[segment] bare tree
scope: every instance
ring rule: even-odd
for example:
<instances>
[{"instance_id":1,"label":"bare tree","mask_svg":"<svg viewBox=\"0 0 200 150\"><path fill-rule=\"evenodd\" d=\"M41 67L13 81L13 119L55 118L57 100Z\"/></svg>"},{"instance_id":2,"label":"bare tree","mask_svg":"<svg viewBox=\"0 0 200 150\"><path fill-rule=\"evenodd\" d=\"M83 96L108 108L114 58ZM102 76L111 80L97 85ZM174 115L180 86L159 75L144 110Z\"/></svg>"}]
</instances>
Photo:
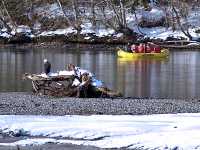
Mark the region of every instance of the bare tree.
<instances>
[{"instance_id":1,"label":"bare tree","mask_svg":"<svg viewBox=\"0 0 200 150\"><path fill-rule=\"evenodd\" d=\"M91 6L92 20L92 25L95 26L96 26L96 21L95 8L95 4L94 0L90 0Z\"/></svg>"},{"instance_id":2,"label":"bare tree","mask_svg":"<svg viewBox=\"0 0 200 150\"><path fill-rule=\"evenodd\" d=\"M61 0L56 0L57 3L63 13L64 16L66 20L69 25L73 25L72 24L64 10L63 6L60 1Z\"/></svg>"},{"instance_id":3,"label":"bare tree","mask_svg":"<svg viewBox=\"0 0 200 150\"><path fill-rule=\"evenodd\" d=\"M192 39L192 37L190 33L189 32L189 25L187 21L187 19L188 11L186 7L187 7L185 2L181 1L177 1L171 0L172 13L174 13L176 18L177 23L184 35L188 37L191 41ZM185 23L184 24L181 22L181 18L184 18L185 19ZM179 7L176 7L177 6Z\"/></svg>"},{"instance_id":4,"label":"bare tree","mask_svg":"<svg viewBox=\"0 0 200 150\"><path fill-rule=\"evenodd\" d=\"M12 30L16 31L16 25L11 16L8 10L7 9L6 5L5 4L4 0L1 0L1 3L0 10L1 8L0 13L0 20L4 25L7 29L10 34Z\"/></svg>"},{"instance_id":5,"label":"bare tree","mask_svg":"<svg viewBox=\"0 0 200 150\"><path fill-rule=\"evenodd\" d=\"M117 31L123 32L123 33L128 35L129 34L132 32L132 29L129 28L126 20L128 9L129 8L132 6L129 4L134 2L130 0L104 0L101 2L96 4L97 9L96 16L101 20L103 24Z\"/></svg>"}]
</instances>

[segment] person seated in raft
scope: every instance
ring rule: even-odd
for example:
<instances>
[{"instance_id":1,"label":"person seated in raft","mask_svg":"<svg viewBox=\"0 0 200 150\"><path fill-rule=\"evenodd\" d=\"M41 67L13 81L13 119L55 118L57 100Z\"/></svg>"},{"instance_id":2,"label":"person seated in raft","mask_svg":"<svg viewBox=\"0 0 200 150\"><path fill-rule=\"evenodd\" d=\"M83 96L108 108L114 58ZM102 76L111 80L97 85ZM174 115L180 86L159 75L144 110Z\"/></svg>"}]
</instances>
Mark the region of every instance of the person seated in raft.
<instances>
[{"instance_id":1,"label":"person seated in raft","mask_svg":"<svg viewBox=\"0 0 200 150\"><path fill-rule=\"evenodd\" d=\"M138 47L138 53L145 53L145 44L144 43L140 43Z\"/></svg>"},{"instance_id":2,"label":"person seated in raft","mask_svg":"<svg viewBox=\"0 0 200 150\"><path fill-rule=\"evenodd\" d=\"M133 44L131 46L131 51L134 53L136 50L136 46L137 45Z\"/></svg>"},{"instance_id":3,"label":"person seated in raft","mask_svg":"<svg viewBox=\"0 0 200 150\"><path fill-rule=\"evenodd\" d=\"M145 52L147 53L151 53L153 50L149 43L147 43L145 47Z\"/></svg>"},{"instance_id":4,"label":"person seated in raft","mask_svg":"<svg viewBox=\"0 0 200 150\"><path fill-rule=\"evenodd\" d=\"M132 44L131 47L131 51L134 53L138 53L139 52L138 49L138 45L136 44Z\"/></svg>"},{"instance_id":5,"label":"person seated in raft","mask_svg":"<svg viewBox=\"0 0 200 150\"><path fill-rule=\"evenodd\" d=\"M161 53L161 47L158 45L151 42L149 42L147 43L150 48L152 53Z\"/></svg>"},{"instance_id":6,"label":"person seated in raft","mask_svg":"<svg viewBox=\"0 0 200 150\"><path fill-rule=\"evenodd\" d=\"M131 47L131 43L128 43L126 49L127 52L132 52Z\"/></svg>"}]
</instances>

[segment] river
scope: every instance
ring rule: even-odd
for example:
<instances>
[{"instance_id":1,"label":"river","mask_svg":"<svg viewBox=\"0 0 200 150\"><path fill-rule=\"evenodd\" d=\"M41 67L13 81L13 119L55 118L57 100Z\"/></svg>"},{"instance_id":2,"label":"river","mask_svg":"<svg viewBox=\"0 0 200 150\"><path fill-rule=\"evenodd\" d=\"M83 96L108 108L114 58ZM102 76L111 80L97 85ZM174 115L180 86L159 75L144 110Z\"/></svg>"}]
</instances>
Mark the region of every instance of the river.
<instances>
[{"instance_id":1,"label":"river","mask_svg":"<svg viewBox=\"0 0 200 150\"><path fill-rule=\"evenodd\" d=\"M105 85L114 90L121 92L125 97L154 98L195 98L200 97L200 51L184 50L171 50L169 58L163 59L144 59L126 60L118 58L114 46L93 45L87 46L73 45L66 45L68 46L53 48L18 48L14 46L7 48L0 48L0 92L18 92L31 91L31 82L22 80L22 75L25 73L41 73L43 70L43 59L46 58L52 63L52 71L54 72L65 69L67 64L72 63L84 69L90 70L92 72L96 75L97 79L104 81Z\"/></svg>"}]
</instances>

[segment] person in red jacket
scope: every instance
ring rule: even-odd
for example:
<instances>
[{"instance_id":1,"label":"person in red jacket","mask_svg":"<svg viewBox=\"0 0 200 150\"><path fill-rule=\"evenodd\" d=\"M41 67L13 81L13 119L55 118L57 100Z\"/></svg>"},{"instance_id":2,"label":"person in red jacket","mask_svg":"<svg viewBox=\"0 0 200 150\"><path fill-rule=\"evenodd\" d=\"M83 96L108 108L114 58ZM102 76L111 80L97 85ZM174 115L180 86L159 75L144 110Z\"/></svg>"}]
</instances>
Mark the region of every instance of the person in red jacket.
<instances>
[{"instance_id":1,"label":"person in red jacket","mask_svg":"<svg viewBox=\"0 0 200 150\"><path fill-rule=\"evenodd\" d=\"M140 53L144 53L145 51L145 44L141 43L140 43L138 47L138 52Z\"/></svg>"},{"instance_id":2,"label":"person in red jacket","mask_svg":"<svg viewBox=\"0 0 200 150\"><path fill-rule=\"evenodd\" d=\"M152 50L149 44L147 43L145 47L145 52L147 53L151 53Z\"/></svg>"},{"instance_id":3,"label":"person in red jacket","mask_svg":"<svg viewBox=\"0 0 200 150\"><path fill-rule=\"evenodd\" d=\"M157 47L156 45L154 49L155 53L161 53L161 47L157 45Z\"/></svg>"},{"instance_id":4,"label":"person in red jacket","mask_svg":"<svg viewBox=\"0 0 200 150\"><path fill-rule=\"evenodd\" d=\"M155 44L151 42L148 42L148 44L151 50L151 52L156 53L160 53L161 51L161 47L160 46Z\"/></svg>"}]
</instances>

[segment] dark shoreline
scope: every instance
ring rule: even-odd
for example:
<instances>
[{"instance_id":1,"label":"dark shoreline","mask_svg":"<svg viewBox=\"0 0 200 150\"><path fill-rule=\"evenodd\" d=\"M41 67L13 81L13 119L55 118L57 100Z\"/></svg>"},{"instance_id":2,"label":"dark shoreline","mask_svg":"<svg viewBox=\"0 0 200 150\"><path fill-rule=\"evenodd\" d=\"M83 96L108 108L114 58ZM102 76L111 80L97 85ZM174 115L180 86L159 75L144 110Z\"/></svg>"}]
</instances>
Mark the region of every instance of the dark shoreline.
<instances>
[{"instance_id":1,"label":"dark shoreline","mask_svg":"<svg viewBox=\"0 0 200 150\"><path fill-rule=\"evenodd\" d=\"M7 93L0 93L0 115L91 115L95 114L100 115L143 115L155 114L176 113L196 113L200 112L200 102L198 98L196 99L153 99L155 98L150 99L140 98L142 99L132 98L118 98L114 99L110 98L71 98L67 97L63 98L56 98L45 96L38 96L31 93L25 92L9 92Z\"/></svg>"}]
</instances>

